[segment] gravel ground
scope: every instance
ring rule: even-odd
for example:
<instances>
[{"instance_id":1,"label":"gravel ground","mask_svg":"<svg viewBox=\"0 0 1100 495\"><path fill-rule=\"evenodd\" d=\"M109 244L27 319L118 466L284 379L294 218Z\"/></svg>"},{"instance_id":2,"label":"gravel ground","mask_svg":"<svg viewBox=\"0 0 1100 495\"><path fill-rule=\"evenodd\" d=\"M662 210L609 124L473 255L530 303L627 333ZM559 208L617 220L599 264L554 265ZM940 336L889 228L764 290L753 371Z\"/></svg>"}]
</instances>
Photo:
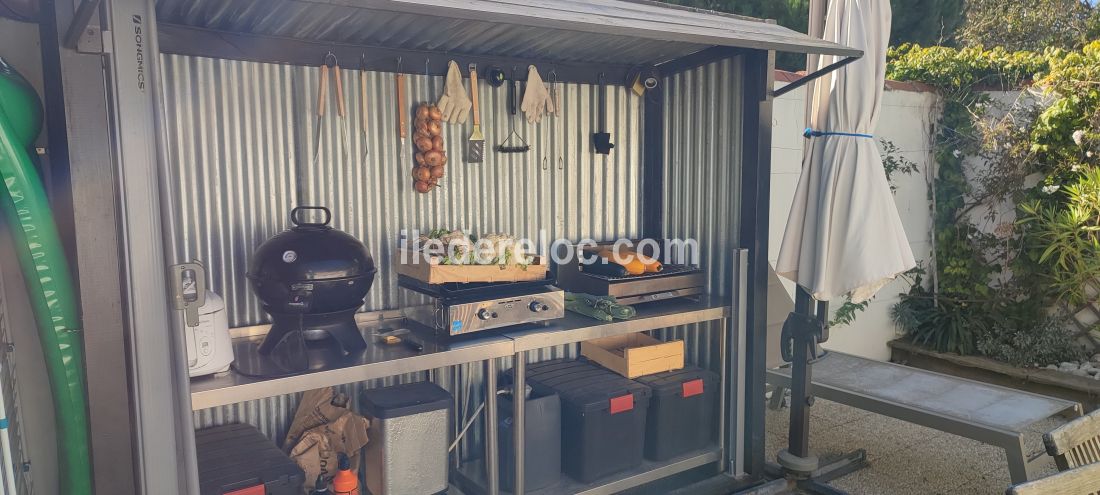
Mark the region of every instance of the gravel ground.
<instances>
[{"instance_id":1,"label":"gravel ground","mask_svg":"<svg viewBox=\"0 0 1100 495\"><path fill-rule=\"evenodd\" d=\"M1010 483L1004 451L986 444L856 409L819 398L811 409L810 447L823 461L860 448L867 450L870 467L835 480L831 484L854 495L957 495L1003 494ZM768 411L766 422L767 438L767 459L774 460L777 453L786 446L789 417L789 408ZM1028 450L1033 453L1043 452L1041 434L1064 423L1065 419L1053 418L1033 426L1026 438ZM1055 470L1053 460L1047 456L1044 469L1052 474Z\"/></svg>"}]
</instances>

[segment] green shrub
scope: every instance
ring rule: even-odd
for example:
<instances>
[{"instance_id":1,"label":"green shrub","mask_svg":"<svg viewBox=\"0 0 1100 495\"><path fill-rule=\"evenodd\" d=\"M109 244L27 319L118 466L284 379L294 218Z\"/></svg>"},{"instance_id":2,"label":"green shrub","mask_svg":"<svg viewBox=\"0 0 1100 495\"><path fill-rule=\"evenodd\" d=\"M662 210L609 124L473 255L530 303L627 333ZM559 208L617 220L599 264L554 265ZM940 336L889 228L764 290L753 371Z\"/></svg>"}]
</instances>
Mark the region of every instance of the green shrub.
<instances>
[{"instance_id":1,"label":"green shrub","mask_svg":"<svg viewBox=\"0 0 1100 495\"><path fill-rule=\"evenodd\" d=\"M1069 361L1078 361L1087 355L1084 347L1076 342L1071 332L1067 331L1068 321L1062 317L1051 317L1032 328L996 328L979 336L977 344L979 352L989 357L1021 367L1042 366Z\"/></svg>"},{"instance_id":2,"label":"green shrub","mask_svg":"<svg viewBox=\"0 0 1100 495\"><path fill-rule=\"evenodd\" d=\"M937 166L933 235L936 258L929 288L916 284L893 309L894 319L912 341L938 350L965 354L977 352L1013 362L1028 364L1045 361L1050 355L1070 355L1064 336L1052 330L1046 311L1062 303L1081 304L1089 299L1087 286L1100 280L1100 41L1094 41L1078 51L1011 52L999 49L903 46L889 50L888 78L929 83L938 89L944 102L933 150ZM1031 83L1043 92L1042 105L1015 104L1004 113L988 111L995 105L983 91L992 88L1012 90ZM1005 203L1019 205L1016 217L1002 215L996 205ZM964 168L967 157L978 159L985 166ZM1050 349L1031 349L1049 344Z\"/></svg>"}]
</instances>

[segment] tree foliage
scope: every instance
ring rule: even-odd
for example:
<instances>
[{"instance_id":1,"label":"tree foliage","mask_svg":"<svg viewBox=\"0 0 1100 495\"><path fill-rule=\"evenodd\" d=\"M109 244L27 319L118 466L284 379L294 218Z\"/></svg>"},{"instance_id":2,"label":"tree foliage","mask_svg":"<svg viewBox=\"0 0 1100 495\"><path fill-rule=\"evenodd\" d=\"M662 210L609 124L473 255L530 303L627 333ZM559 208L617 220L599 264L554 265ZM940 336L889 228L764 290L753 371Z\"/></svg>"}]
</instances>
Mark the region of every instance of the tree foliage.
<instances>
[{"instance_id":1,"label":"tree foliage","mask_svg":"<svg viewBox=\"0 0 1100 495\"><path fill-rule=\"evenodd\" d=\"M931 290L917 283L894 309L895 320L913 340L942 351L977 352L1013 362L1047 364L1052 357L1029 347L1040 342L1065 342L1066 336L1051 329L1058 325L1049 324L1050 309L1061 306L1073 309L1094 296L1091 286L1100 280L1100 84L1100 42L1093 42L1078 50L1046 49L1041 52L1012 52L1002 49L903 46L889 51L889 79L921 81L938 87L944 101L934 148L939 173L935 182L936 285ZM982 90L993 88L1013 89L1032 82L1033 86L1012 103L997 102ZM1073 346L1059 346L1057 354L1072 355Z\"/></svg>"},{"instance_id":2,"label":"tree foliage","mask_svg":"<svg viewBox=\"0 0 1100 495\"><path fill-rule=\"evenodd\" d=\"M943 44L951 41L956 31L964 21L964 0L912 0L896 1L891 2L893 11L892 22L891 45L900 45L906 43L912 43L924 45Z\"/></svg>"},{"instance_id":3,"label":"tree foliage","mask_svg":"<svg viewBox=\"0 0 1100 495\"><path fill-rule=\"evenodd\" d=\"M896 45L904 43L932 44L952 39L954 33L964 19L964 0L908 0L892 2L893 12L891 44ZM780 25L802 33L807 32L810 0L661 0L668 3L765 19L773 19ZM804 57L792 54L780 54L776 64L781 68L791 70L804 68Z\"/></svg>"},{"instance_id":4,"label":"tree foliage","mask_svg":"<svg viewBox=\"0 0 1100 495\"><path fill-rule=\"evenodd\" d=\"M972 46L978 45L1003 47L1011 51L1025 50L1040 51L1050 47L1076 49L1100 35L1100 12L1086 0L969 0L964 24L957 37L963 45Z\"/></svg>"}]
</instances>

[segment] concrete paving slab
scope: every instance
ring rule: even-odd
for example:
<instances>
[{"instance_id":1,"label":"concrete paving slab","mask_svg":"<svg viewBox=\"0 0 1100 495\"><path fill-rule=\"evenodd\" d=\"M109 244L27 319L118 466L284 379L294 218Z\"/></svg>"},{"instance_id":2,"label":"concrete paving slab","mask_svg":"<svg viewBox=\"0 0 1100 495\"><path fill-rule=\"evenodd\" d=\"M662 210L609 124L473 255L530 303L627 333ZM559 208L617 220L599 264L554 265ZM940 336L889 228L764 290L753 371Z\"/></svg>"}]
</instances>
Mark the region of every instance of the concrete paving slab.
<instances>
[{"instance_id":1,"label":"concrete paving slab","mask_svg":"<svg viewBox=\"0 0 1100 495\"><path fill-rule=\"evenodd\" d=\"M866 449L872 466L834 481L833 486L855 495L963 495L1001 495L1010 484L1005 455L1002 449L965 438L859 410L833 402L819 400L811 410L811 450L824 459L860 448ZM786 447L789 410L785 408L778 411L768 410L766 420L766 456L769 461L774 460L777 452ZM1041 434L1065 423L1067 418L1055 418L1030 427L1025 444L1029 450L1042 451ZM1051 473L1055 471L1052 459L1046 458L1042 471Z\"/></svg>"}]
</instances>

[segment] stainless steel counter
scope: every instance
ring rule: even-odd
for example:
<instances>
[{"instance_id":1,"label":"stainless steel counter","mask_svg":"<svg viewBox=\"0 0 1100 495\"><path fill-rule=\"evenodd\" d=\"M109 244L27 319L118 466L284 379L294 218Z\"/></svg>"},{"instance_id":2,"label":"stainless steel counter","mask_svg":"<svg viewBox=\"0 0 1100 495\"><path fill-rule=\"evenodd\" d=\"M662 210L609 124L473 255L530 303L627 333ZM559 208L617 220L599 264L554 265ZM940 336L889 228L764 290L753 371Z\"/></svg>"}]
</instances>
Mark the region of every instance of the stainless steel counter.
<instances>
[{"instance_id":1,"label":"stainless steel counter","mask_svg":"<svg viewBox=\"0 0 1100 495\"><path fill-rule=\"evenodd\" d=\"M590 483L582 483L572 479L563 473L560 480L553 485L528 493L528 495L608 495L616 493L709 464L716 464L721 458L722 450L718 447L709 447L698 451L688 453L669 460L660 462L647 460L635 468L611 475L603 479ZM466 463L452 473L452 480L463 493L471 494L486 493L485 484L484 465L479 459ZM514 495L510 491L500 490L500 495Z\"/></svg>"},{"instance_id":2,"label":"stainless steel counter","mask_svg":"<svg viewBox=\"0 0 1100 495\"><path fill-rule=\"evenodd\" d=\"M672 300L635 306L637 313L637 317L627 320L616 320L612 322L604 322L574 313L567 312L565 317L538 328L505 331L504 335L512 339L517 353L553 346L581 342L587 340L617 335L647 331L687 324L698 323L721 319L730 315L729 301L704 296L698 301L686 300Z\"/></svg>"},{"instance_id":3,"label":"stainless steel counter","mask_svg":"<svg viewBox=\"0 0 1100 495\"><path fill-rule=\"evenodd\" d=\"M523 329L501 332L490 331L453 341L440 340L400 318L359 322L369 346L359 361L343 368L279 378L259 378L244 376L232 370L224 375L192 379L190 387L193 411L202 409L318 388L510 356L520 352L607 336L639 332L680 325L721 319L729 315L729 306L716 299L704 298L699 301L673 301L637 306L638 314L634 319L603 322L573 313L545 325L530 325ZM405 346L379 344L374 336L379 330L412 327L415 335L424 345L424 351L418 354ZM262 337L262 326L249 331L250 336L234 339L237 344L243 341L258 342Z\"/></svg>"},{"instance_id":4,"label":"stainless steel counter","mask_svg":"<svg viewBox=\"0 0 1100 495\"><path fill-rule=\"evenodd\" d=\"M732 314L728 301L704 296L699 301L679 300L637 306L637 316L629 320L601 321L572 313L559 320L503 331L488 331L452 341L437 338L428 330L402 318L361 321L360 326L369 346L358 361L341 368L279 378L257 378L244 376L232 371L221 376L193 379L191 385L192 410L196 410L330 386L475 362L486 362L486 374L496 374L496 359L514 356L517 369L513 386L520 395L525 386L524 371L528 351L598 338L723 319L721 343L724 349L726 326L723 321ZM722 456L720 447L687 455L666 463L646 463L638 468L595 484L584 485L566 481L544 492L547 494L568 493L604 494L616 492L708 464L717 463ZM475 479L496 479L499 467L494 440L486 444L486 458L490 460L489 467L480 462L463 468L461 473ZM424 349L418 353L405 346L380 344L376 337L379 332L409 327L417 341L423 343ZM516 426L516 482L523 487L523 426ZM266 329L256 326L238 334L235 344L258 343ZM517 425L524 425L524 402L520 401L512 414ZM498 494L498 487L474 483L479 493ZM487 413L491 419L496 417L495 401L490 401ZM723 386L721 415L725 414L725 395Z\"/></svg>"},{"instance_id":5,"label":"stainless steel counter","mask_svg":"<svg viewBox=\"0 0 1100 495\"><path fill-rule=\"evenodd\" d=\"M392 319L359 324L369 346L358 361L342 368L278 378L260 378L244 376L232 370L223 375L192 379L190 389L193 410L197 410L262 398L298 392L329 386L368 380L509 356L515 352L512 340L497 333L490 332L451 342L444 342L434 338L426 331L407 323L402 319ZM380 344L376 337L377 332L404 327L414 329L414 335L424 346L423 351L418 353L403 345ZM238 344L242 341L259 342L261 335L234 340Z\"/></svg>"}]
</instances>

